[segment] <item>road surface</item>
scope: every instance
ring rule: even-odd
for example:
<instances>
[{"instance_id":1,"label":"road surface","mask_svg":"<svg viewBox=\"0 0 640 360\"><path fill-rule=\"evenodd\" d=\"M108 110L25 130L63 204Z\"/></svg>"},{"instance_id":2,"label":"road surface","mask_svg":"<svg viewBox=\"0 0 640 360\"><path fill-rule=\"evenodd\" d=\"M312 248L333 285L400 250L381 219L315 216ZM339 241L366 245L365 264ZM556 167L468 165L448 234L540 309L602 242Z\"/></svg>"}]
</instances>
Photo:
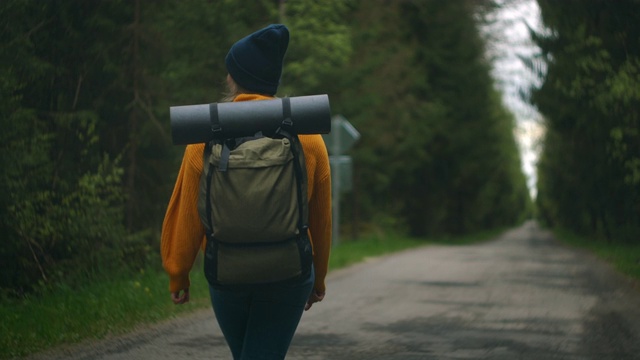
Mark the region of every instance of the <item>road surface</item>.
<instances>
[{"instance_id":1,"label":"road surface","mask_svg":"<svg viewBox=\"0 0 640 360\"><path fill-rule=\"evenodd\" d=\"M561 245L532 222L488 242L469 246L429 246L371 260L347 269L330 273L326 299L304 314L287 359L323 360L382 359L388 360L433 359L599 359L640 359L640 292L633 282L617 274L607 265L587 254ZM231 359L211 309L142 330L129 335L61 350L40 356L35 359L98 359L109 360L132 359Z\"/></svg>"}]
</instances>

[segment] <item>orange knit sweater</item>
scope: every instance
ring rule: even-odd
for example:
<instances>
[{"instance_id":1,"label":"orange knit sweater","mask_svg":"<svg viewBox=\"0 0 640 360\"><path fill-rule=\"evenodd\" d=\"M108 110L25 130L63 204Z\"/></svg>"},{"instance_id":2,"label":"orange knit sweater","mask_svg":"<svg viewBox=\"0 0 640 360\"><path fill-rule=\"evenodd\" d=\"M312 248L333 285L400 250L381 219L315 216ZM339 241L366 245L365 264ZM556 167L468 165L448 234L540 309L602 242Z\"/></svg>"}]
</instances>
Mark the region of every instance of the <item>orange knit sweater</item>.
<instances>
[{"instance_id":1,"label":"orange knit sweater","mask_svg":"<svg viewBox=\"0 0 640 360\"><path fill-rule=\"evenodd\" d=\"M204 144L187 145L174 189L168 206L162 228L161 251L163 266L170 278L169 291L174 292L190 287L189 274L199 250L204 248L206 240L205 231L200 219L197 208L200 176L203 170L203 158ZM331 246L331 181L328 154L321 135L299 135L305 156L308 179L309 228L313 251L315 274L315 291L325 293L325 278L328 268L328 262ZM271 98L258 95L241 94L233 101L265 100Z\"/></svg>"}]
</instances>

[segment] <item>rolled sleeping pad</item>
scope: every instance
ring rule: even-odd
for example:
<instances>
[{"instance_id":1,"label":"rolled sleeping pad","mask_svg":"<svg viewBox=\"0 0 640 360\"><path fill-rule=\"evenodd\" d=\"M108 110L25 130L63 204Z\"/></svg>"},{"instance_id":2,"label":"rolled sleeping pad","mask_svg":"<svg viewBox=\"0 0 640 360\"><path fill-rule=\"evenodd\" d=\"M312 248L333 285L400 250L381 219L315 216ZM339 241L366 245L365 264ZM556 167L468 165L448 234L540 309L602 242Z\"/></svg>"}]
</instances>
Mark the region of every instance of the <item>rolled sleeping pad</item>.
<instances>
[{"instance_id":1,"label":"rolled sleeping pad","mask_svg":"<svg viewBox=\"0 0 640 360\"><path fill-rule=\"evenodd\" d=\"M170 107L170 116L173 145L179 145L209 142L215 138L226 138L250 136L260 131L267 132L272 132L281 126L287 112L287 101L290 107L290 116L295 132L299 134L328 134L331 130L331 114L328 95L320 95L304 96L270 100L218 103Z\"/></svg>"}]
</instances>

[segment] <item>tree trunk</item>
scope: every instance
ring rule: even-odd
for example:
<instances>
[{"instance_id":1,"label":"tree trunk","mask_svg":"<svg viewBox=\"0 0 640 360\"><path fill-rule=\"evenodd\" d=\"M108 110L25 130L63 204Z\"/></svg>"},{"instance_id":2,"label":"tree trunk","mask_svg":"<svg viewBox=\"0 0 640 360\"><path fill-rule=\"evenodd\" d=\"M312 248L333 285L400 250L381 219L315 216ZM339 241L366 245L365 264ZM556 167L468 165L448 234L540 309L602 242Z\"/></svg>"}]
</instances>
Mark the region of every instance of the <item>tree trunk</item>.
<instances>
[{"instance_id":1,"label":"tree trunk","mask_svg":"<svg viewBox=\"0 0 640 360\"><path fill-rule=\"evenodd\" d=\"M128 172L126 184L127 203L126 218L126 224L129 231L133 229L137 199L136 200L135 192L137 165L138 135L140 116L139 108L140 98L140 51L139 47L140 33L140 0L135 0L134 18L132 28L132 42L131 46L132 62L132 68L131 72L133 83L133 99L129 117L129 157Z\"/></svg>"}]
</instances>

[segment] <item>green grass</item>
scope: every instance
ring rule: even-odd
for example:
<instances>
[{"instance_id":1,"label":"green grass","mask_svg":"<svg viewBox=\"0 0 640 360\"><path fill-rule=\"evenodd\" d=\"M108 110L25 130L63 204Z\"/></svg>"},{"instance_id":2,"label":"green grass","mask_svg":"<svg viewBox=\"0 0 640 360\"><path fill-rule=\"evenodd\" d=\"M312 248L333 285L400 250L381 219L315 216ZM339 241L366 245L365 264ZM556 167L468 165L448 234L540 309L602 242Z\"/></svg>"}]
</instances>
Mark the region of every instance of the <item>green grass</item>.
<instances>
[{"instance_id":1,"label":"green grass","mask_svg":"<svg viewBox=\"0 0 640 360\"><path fill-rule=\"evenodd\" d=\"M65 344L70 344L89 339L100 339L110 335L123 334L142 324L154 323L209 306L208 288L201 267L201 263L196 263L192 272L191 303L181 306L175 306L170 300L168 289L168 279L164 273L156 271L142 271L132 276L121 276L105 281L96 281L89 285L75 289L61 287L41 297L32 297L18 301L14 300L0 299L0 343L0 359L8 359L21 357ZM333 248L330 260L330 269L338 269L360 262L366 258L378 256L419 246L436 243L457 244L467 244L484 240L496 235L501 231L494 231L465 237L436 239L430 241L399 237L380 236L367 238L356 241L345 241Z\"/></svg>"},{"instance_id":2,"label":"green grass","mask_svg":"<svg viewBox=\"0 0 640 360\"><path fill-rule=\"evenodd\" d=\"M333 248L330 256L329 267L330 270L336 270L362 261L367 258L379 256L427 244L427 242L420 240L402 237L386 238L377 238L373 237L357 240L359 241L347 241L340 243L340 245Z\"/></svg>"},{"instance_id":3,"label":"green grass","mask_svg":"<svg viewBox=\"0 0 640 360\"><path fill-rule=\"evenodd\" d=\"M588 250L607 262L611 264L620 272L636 280L640 280L640 244L609 243L602 241L593 240L578 236L573 233L563 229L555 229L554 233L557 239L571 246Z\"/></svg>"},{"instance_id":4,"label":"green grass","mask_svg":"<svg viewBox=\"0 0 640 360\"><path fill-rule=\"evenodd\" d=\"M463 245L473 244L494 238L506 229L496 229L463 236L452 236L428 239L428 240L400 236L388 237L375 236L359 239L356 241L347 241L341 242L339 246L335 247L332 251L329 264L329 269L334 270L360 262L368 258L379 256L415 247L432 244Z\"/></svg>"},{"instance_id":5,"label":"green grass","mask_svg":"<svg viewBox=\"0 0 640 360\"><path fill-rule=\"evenodd\" d=\"M100 281L77 289L59 288L41 297L33 297L21 300L0 300L0 349L0 358L17 358L63 344L71 344L87 339L100 339L110 335L121 334L134 328L141 323L152 323L209 305L208 292L203 275L197 271L193 272L192 303L188 306L175 306L170 300L167 277L162 273L142 271L129 278L121 277L107 281Z\"/></svg>"}]
</instances>

